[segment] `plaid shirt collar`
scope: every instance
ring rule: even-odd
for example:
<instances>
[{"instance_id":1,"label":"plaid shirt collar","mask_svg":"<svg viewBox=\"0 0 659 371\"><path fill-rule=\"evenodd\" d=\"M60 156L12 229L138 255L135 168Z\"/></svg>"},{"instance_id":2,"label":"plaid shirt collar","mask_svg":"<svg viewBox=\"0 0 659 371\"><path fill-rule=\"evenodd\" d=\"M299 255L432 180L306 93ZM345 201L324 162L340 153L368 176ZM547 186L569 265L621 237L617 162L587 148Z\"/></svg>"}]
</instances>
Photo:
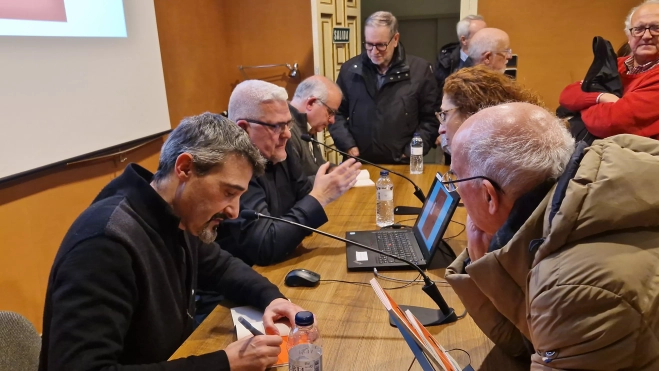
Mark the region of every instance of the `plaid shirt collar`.
<instances>
[{"instance_id":1,"label":"plaid shirt collar","mask_svg":"<svg viewBox=\"0 0 659 371\"><path fill-rule=\"evenodd\" d=\"M632 75L642 73L647 71L653 68L658 65L659 65L659 59L649 62L645 64L634 67L634 60L633 56L631 56L623 63L626 65L627 69L627 73L628 75Z\"/></svg>"}]
</instances>

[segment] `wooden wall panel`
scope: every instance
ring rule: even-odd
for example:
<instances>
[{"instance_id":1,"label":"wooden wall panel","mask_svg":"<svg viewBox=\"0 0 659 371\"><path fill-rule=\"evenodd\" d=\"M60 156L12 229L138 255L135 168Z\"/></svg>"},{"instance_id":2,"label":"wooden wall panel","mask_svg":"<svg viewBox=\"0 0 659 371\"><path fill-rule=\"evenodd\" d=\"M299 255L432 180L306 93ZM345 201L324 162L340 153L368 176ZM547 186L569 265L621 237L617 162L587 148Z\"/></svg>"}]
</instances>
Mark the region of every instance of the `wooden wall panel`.
<instances>
[{"instance_id":1,"label":"wooden wall panel","mask_svg":"<svg viewBox=\"0 0 659 371\"><path fill-rule=\"evenodd\" d=\"M626 40L624 32L624 20L630 9L640 3L640 0L601 0L596 2L567 0L541 1L496 0L478 0L478 13L484 16L489 26L500 28L509 33L513 52L519 55L518 72L518 80L541 94L549 108L554 109L558 106L558 98L563 88L570 83L584 78L586 72L592 61L592 40L594 36L601 36L611 41L616 51Z\"/></svg>"},{"instance_id":2,"label":"wooden wall panel","mask_svg":"<svg viewBox=\"0 0 659 371\"><path fill-rule=\"evenodd\" d=\"M226 109L233 86L241 80L237 64L299 63L301 78L312 75L313 69L310 4L307 0L267 1L250 0L241 2L210 0L190 0L186 1L158 0L155 4L164 75L171 123L174 128L183 117L210 111L218 112ZM42 314L48 275L56 252L63 237L73 221L91 202L103 186L122 172L127 163L136 162L152 171L156 171L161 141L157 141L129 154L126 162L105 161L55 169L13 182L0 185L0 310L11 310L24 314L41 332ZM286 87L291 95L300 79L292 80L284 76L287 71L268 71L280 74L274 82ZM13 160L21 161L19 155Z\"/></svg>"},{"instance_id":3,"label":"wooden wall panel","mask_svg":"<svg viewBox=\"0 0 659 371\"><path fill-rule=\"evenodd\" d=\"M220 68L226 68L232 87L245 79L238 69L239 65L247 66L288 63L299 63L299 73L297 78L288 77L289 70L284 67L245 70L249 79L261 79L286 88L291 98L298 84L305 78L313 75L313 56L311 14L311 4L309 0L280 0L274 1L252 0L242 0L240 1L225 1L224 27L228 51L226 61Z\"/></svg>"}]
</instances>

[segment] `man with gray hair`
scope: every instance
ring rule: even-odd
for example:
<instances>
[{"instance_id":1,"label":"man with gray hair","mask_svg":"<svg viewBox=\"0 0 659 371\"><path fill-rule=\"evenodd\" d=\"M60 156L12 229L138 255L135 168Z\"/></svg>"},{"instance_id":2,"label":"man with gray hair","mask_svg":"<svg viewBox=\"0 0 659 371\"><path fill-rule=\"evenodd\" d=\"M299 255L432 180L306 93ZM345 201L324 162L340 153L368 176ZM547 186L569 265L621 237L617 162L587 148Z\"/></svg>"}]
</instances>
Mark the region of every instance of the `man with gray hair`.
<instances>
[{"instance_id":1,"label":"man with gray hair","mask_svg":"<svg viewBox=\"0 0 659 371\"><path fill-rule=\"evenodd\" d=\"M364 52L342 64L337 81L345 97L339 108L334 124L328 128L337 147L353 156L359 156L374 163L409 163L410 151L410 142L414 134L418 133L423 140L423 155L427 154L438 136L439 122L435 116L438 106L438 91L430 63L420 58L406 54L398 32L398 23L394 15L388 12L380 11L369 16L365 22L364 37Z\"/></svg>"},{"instance_id":2,"label":"man with gray hair","mask_svg":"<svg viewBox=\"0 0 659 371\"><path fill-rule=\"evenodd\" d=\"M447 44L443 46L437 56L437 61L435 67L435 75L441 100L443 86L446 78L454 72L464 67L468 57L469 44L472 37L475 33L488 26L481 15L468 15L458 22L456 26L457 34L459 41Z\"/></svg>"},{"instance_id":3,"label":"man with gray hair","mask_svg":"<svg viewBox=\"0 0 659 371\"><path fill-rule=\"evenodd\" d=\"M505 31L495 28L484 28L474 34L469 45L469 49L467 53L469 57L464 66L475 66L481 64L501 73L505 72L507 63L512 57L512 50L510 47L510 40L508 35Z\"/></svg>"},{"instance_id":4,"label":"man with gray hair","mask_svg":"<svg viewBox=\"0 0 659 371\"><path fill-rule=\"evenodd\" d=\"M459 192L467 211L467 249L447 268L446 277L476 323L493 342L512 355L531 357L531 370L659 370L659 327L657 323L659 312L659 198L656 175L659 171L659 141L630 135L622 135L595 142L589 149L582 141L577 146L561 120L542 108L526 103L511 103L484 109L468 118L452 140L452 169L442 178L448 189Z\"/></svg>"},{"instance_id":5,"label":"man with gray hair","mask_svg":"<svg viewBox=\"0 0 659 371\"><path fill-rule=\"evenodd\" d=\"M286 90L268 82L257 80L247 80L237 85L231 95L229 103L229 118L246 131L252 142L268 161L264 175L252 177L247 191L240 201L240 210L247 209L285 219L317 229L328 220L324 208L354 185L361 165L353 159L346 161L328 173L329 163L320 165L313 184L304 174L297 159L288 155L291 151L288 140L291 136L291 127L294 123L288 106ZM249 264L268 265L288 259L309 232L296 226L267 219L249 220L239 218L222 224L219 242L222 247Z\"/></svg>"},{"instance_id":6,"label":"man with gray hair","mask_svg":"<svg viewBox=\"0 0 659 371\"><path fill-rule=\"evenodd\" d=\"M620 99L616 95L609 93L585 92L581 89L582 81L568 85L561 94L559 101L562 106L572 111L581 113L581 118L587 130L596 137L603 138L617 134L628 133L659 139L659 60L659 0L649 0L630 11L625 21L625 32L632 52L631 56L618 58L618 70L623 88L623 95Z\"/></svg>"},{"instance_id":7,"label":"man with gray hair","mask_svg":"<svg viewBox=\"0 0 659 371\"><path fill-rule=\"evenodd\" d=\"M136 164L129 164L121 175L109 183L73 224L64 238L54 262L49 279L44 312L44 330L39 370L117 369L146 370L160 369L175 370L209 369L218 370L262 370L276 362L282 340L278 335L266 335L238 340L227 347L204 355L167 362L170 356L193 331L194 294L197 289L218 291L233 302L256 306L264 311L264 323L270 334L279 334L273 321L285 317L293 324L295 315L301 308L286 300L277 287L214 243L217 228L223 221L238 217L239 198L246 190L251 176L263 172L265 162L242 129L221 116L207 113L184 119L170 135L162 148L158 170L155 175Z\"/></svg>"},{"instance_id":8,"label":"man with gray hair","mask_svg":"<svg viewBox=\"0 0 659 371\"><path fill-rule=\"evenodd\" d=\"M312 183L320 166L326 162L323 157L323 153L317 143L302 141L301 136L304 132L313 138L334 122L337 111L342 99L342 93L337 84L323 76L315 75L306 79L299 84L293 98L289 104L289 109L295 122L291 127L291 150L288 155L294 157L295 161L302 165L302 170Z\"/></svg>"}]
</instances>

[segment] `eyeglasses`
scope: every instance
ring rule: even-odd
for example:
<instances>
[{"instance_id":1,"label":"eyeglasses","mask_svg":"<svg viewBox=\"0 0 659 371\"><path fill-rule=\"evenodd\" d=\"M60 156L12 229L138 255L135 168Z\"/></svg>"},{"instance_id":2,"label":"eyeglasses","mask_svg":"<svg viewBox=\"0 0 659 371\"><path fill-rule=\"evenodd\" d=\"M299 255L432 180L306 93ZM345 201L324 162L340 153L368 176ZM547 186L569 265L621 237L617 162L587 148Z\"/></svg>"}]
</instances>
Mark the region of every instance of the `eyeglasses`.
<instances>
[{"instance_id":1,"label":"eyeglasses","mask_svg":"<svg viewBox=\"0 0 659 371\"><path fill-rule=\"evenodd\" d=\"M459 180L454 171L450 170L444 174L441 179L442 183L446 186L446 189L450 192L457 191L458 187L457 183L471 180L480 179L484 179L489 181L497 191L500 191L501 193L505 193L501 187L495 181L490 178L483 176L477 176L460 179Z\"/></svg>"},{"instance_id":2,"label":"eyeglasses","mask_svg":"<svg viewBox=\"0 0 659 371\"><path fill-rule=\"evenodd\" d=\"M281 134L286 128L290 130L291 125L294 124L292 120L284 123L274 124L266 123L261 121L249 119L239 119L235 121L241 121L248 121L247 122L272 128L274 133L277 134Z\"/></svg>"},{"instance_id":3,"label":"eyeglasses","mask_svg":"<svg viewBox=\"0 0 659 371\"><path fill-rule=\"evenodd\" d=\"M498 51L492 51L492 53L497 54L502 54L507 58L512 58L512 49L508 48L509 49L506 49Z\"/></svg>"},{"instance_id":4,"label":"eyeglasses","mask_svg":"<svg viewBox=\"0 0 659 371\"><path fill-rule=\"evenodd\" d=\"M458 107L454 107L449 109L440 111L435 113L436 116L440 122L444 123L446 120L447 113L454 110L460 108Z\"/></svg>"},{"instance_id":5,"label":"eyeglasses","mask_svg":"<svg viewBox=\"0 0 659 371\"><path fill-rule=\"evenodd\" d=\"M316 100L326 107L327 111L329 117L333 117L336 116L337 112L338 111L328 106L324 101L319 98L316 98Z\"/></svg>"},{"instance_id":6,"label":"eyeglasses","mask_svg":"<svg viewBox=\"0 0 659 371\"><path fill-rule=\"evenodd\" d=\"M659 25L651 25L651 26L644 27L646 26L633 27L628 30L632 36L637 37L641 37L645 34L646 30L649 30L651 36L659 36Z\"/></svg>"},{"instance_id":7,"label":"eyeglasses","mask_svg":"<svg viewBox=\"0 0 659 371\"><path fill-rule=\"evenodd\" d=\"M364 48L368 51L372 51L374 47L379 51L382 52L386 51L388 46L391 42L395 36L397 34L394 34L389 41L390 42L385 43L381 43L375 44L367 42L363 42Z\"/></svg>"}]
</instances>

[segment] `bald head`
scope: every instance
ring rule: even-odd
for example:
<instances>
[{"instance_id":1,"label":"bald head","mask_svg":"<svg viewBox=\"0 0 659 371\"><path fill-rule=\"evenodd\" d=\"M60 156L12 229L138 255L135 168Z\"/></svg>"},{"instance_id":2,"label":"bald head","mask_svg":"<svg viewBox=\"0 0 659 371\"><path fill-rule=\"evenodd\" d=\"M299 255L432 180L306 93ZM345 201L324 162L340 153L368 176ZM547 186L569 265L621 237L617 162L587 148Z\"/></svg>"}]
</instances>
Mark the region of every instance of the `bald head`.
<instances>
[{"instance_id":1,"label":"bald head","mask_svg":"<svg viewBox=\"0 0 659 371\"><path fill-rule=\"evenodd\" d=\"M452 162L461 177L484 175L494 179L510 195L516 198L549 178L556 178L561 175L574 149L574 141L561 120L543 108L527 103L508 103L484 109L468 118L454 136L452 144L453 157Z\"/></svg>"},{"instance_id":2,"label":"bald head","mask_svg":"<svg viewBox=\"0 0 659 371\"><path fill-rule=\"evenodd\" d=\"M510 40L508 35L505 31L495 28L483 28L474 34L469 43L467 54L473 60L475 65L482 64L502 73L504 72L508 60L513 56L510 47Z\"/></svg>"}]
</instances>

